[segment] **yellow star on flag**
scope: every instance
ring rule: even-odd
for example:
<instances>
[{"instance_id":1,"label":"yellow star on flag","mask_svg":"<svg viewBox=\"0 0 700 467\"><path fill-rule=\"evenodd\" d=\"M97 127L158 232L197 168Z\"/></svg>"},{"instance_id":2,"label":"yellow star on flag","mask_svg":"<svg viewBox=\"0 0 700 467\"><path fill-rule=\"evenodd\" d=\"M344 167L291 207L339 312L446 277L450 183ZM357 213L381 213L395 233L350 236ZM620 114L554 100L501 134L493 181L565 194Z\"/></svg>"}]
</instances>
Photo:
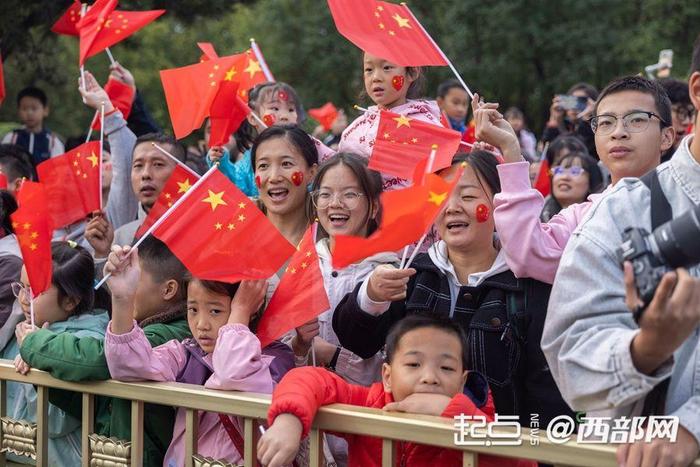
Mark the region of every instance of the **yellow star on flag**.
<instances>
[{"instance_id":1,"label":"yellow star on flag","mask_svg":"<svg viewBox=\"0 0 700 467\"><path fill-rule=\"evenodd\" d=\"M210 204L213 212L220 205L228 205L223 199L224 191L217 193L212 192L214 191L208 190L209 196L201 201Z\"/></svg>"},{"instance_id":2,"label":"yellow star on flag","mask_svg":"<svg viewBox=\"0 0 700 467\"><path fill-rule=\"evenodd\" d=\"M437 206L439 206L443 203L447 196L447 192L446 192L439 194L431 191L430 193L429 191L429 197L428 202L433 203Z\"/></svg>"},{"instance_id":3,"label":"yellow star on flag","mask_svg":"<svg viewBox=\"0 0 700 467\"><path fill-rule=\"evenodd\" d=\"M97 166L98 164L98 158L95 154L93 151L91 154L92 155L86 158L92 163L92 166L93 168Z\"/></svg>"},{"instance_id":4,"label":"yellow star on flag","mask_svg":"<svg viewBox=\"0 0 700 467\"><path fill-rule=\"evenodd\" d=\"M31 224L29 223L24 223L23 226L24 229L27 230L31 228Z\"/></svg>"},{"instance_id":5,"label":"yellow star on flag","mask_svg":"<svg viewBox=\"0 0 700 467\"><path fill-rule=\"evenodd\" d=\"M171 194L169 193L165 193L165 195L164 195L166 199L171 199Z\"/></svg>"},{"instance_id":6,"label":"yellow star on flag","mask_svg":"<svg viewBox=\"0 0 700 467\"><path fill-rule=\"evenodd\" d=\"M183 182L176 182L179 188L178 193L186 193L191 187L191 185L189 179L185 179L185 181Z\"/></svg>"},{"instance_id":7,"label":"yellow star on flag","mask_svg":"<svg viewBox=\"0 0 700 467\"><path fill-rule=\"evenodd\" d=\"M215 229L217 230L221 230L222 228L222 224L218 222L215 225Z\"/></svg>"},{"instance_id":8,"label":"yellow star on flag","mask_svg":"<svg viewBox=\"0 0 700 467\"><path fill-rule=\"evenodd\" d=\"M250 58L249 62L248 67L244 69L244 71L249 73L251 78L257 73L262 71L262 70L258 62Z\"/></svg>"},{"instance_id":9,"label":"yellow star on flag","mask_svg":"<svg viewBox=\"0 0 700 467\"><path fill-rule=\"evenodd\" d=\"M308 267L308 264L306 262L302 262L301 264L301 268L304 269Z\"/></svg>"},{"instance_id":10,"label":"yellow star on flag","mask_svg":"<svg viewBox=\"0 0 700 467\"><path fill-rule=\"evenodd\" d=\"M30 246L30 249L33 251L37 249L37 245L34 243L33 242Z\"/></svg>"},{"instance_id":11,"label":"yellow star on flag","mask_svg":"<svg viewBox=\"0 0 700 467\"><path fill-rule=\"evenodd\" d=\"M32 232L31 235L30 235L32 239L34 239L38 238L38 233L36 232Z\"/></svg>"},{"instance_id":12,"label":"yellow star on flag","mask_svg":"<svg viewBox=\"0 0 700 467\"><path fill-rule=\"evenodd\" d=\"M398 116L400 117L396 117L392 119L397 122L397 129L401 127L402 126L406 126L410 128L410 119L403 115Z\"/></svg>"},{"instance_id":13,"label":"yellow star on flag","mask_svg":"<svg viewBox=\"0 0 700 467\"><path fill-rule=\"evenodd\" d=\"M409 20L406 18L401 17L398 13L395 13L392 17L397 23L399 27L404 28L411 28L410 23L409 25Z\"/></svg>"},{"instance_id":14,"label":"yellow star on flag","mask_svg":"<svg viewBox=\"0 0 700 467\"><path fill-rule=\"evenodd\" d=\"M227 70L224 80L229 81L231 81L233 78L237 73L235 67L232 67L228 72Z\"/></svg>"},{"instance_id":15,"label":"yellow star on flag","mask_svg":"<svg viewBox=\"0 0 700 467\"><path fill-rule=\"evenodd\" d=\"M238 218L238 220L242 222L246 220L244 219L246 219L244 215L239 215Z\"/></svg>"},{"instance_id":16,"label":"yellow star on flag","mask_svg":"<svg viewBox=\"0 0 700 467\"><path fill-rule=\"evenodd\" d=\"M241 202L238 205L239 208L241 209L245 208L245 203Z\"/></svg>"},{"instance_id":17,"label":"yellow star on flag","mask_svg":"<svg viewBox=\"0 0 700 467\"><path fill-rule=\"evenodd\" d=\"M235 225L233 223L229 223L227 226L228 230L230 230L230 231L235 229Z\"/></svg>"}]
</instances>

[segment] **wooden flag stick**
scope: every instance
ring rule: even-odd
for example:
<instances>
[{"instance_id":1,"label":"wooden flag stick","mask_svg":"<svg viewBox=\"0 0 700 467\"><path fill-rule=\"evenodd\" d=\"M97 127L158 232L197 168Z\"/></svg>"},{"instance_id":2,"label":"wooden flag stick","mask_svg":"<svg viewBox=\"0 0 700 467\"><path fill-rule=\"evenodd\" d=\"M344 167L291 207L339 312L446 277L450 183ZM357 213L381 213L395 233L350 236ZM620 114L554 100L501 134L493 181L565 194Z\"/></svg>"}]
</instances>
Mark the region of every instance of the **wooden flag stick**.
<instances>
[{"instance_id":1,"label":"wooden flag stick","mask_svg":"<svg viewBox=\"0 0 700 467\"><path fill-rule=\"evenodd\" d=\"M256 42L254 38L250 38L251 47L262 69L265 76L266 80L271 82L275 82L275 79L270 70L259 47Z\"/></svg>"},{"instance_id":2,"label":"wooden flag stick","mask_svg":"<svg viewBox=\"0 0 700 467\"><path fill-rule=\"evenodd\" d=\"M111 65L114 66L117 64L112 54L110 49L108 47L104 49L107 54Z\"/></svg>"},{"instance_id":3,"label":"wooden flag stick","mask_svg":"<svg viewBox=\"0 0 700 467\"><path fill-rule=\"evenodd\" d=\"M251 110L251 112L250 112L253 117L264 129L268 128L268 125L264 123L264 122L255 112Z\"/></svg>"},{"instance_id":4,"label":"wooden flag stick","mask_svg":"<svg viewBox=\"0 0 700 467\"><path fill-rule=\"evenodd\" d=\"M412 12L408 7L404 1L401 4L407 13L412 17L416 24L420 27L423 32L430 40L434 46L440 53L445 60L455 76L460 83L468 94L470 98L473 98L473 93L464 81L452 63L446 55L432 37L425 29Z\"/></svg>"},{"instance_id":5,"label":"wooden flag stick","mask_svg":"<svg viewBox=\"0 0 700 467\"><path fill-rule=\"evenodd\" d=\"M418 242L411 255L408 260L403 269L408 269L418 253L427 236L428 232L425 232Z\"/></svg>"},{"instance_id":6,"label":"wooden flag stick","mask_svg":"<svg viewBox=\"0 0 700 467\"><path fill-rule=\"evenodd\" d=\"M100 108L101 123L100 127L99 154L99 205L101 210L103 207L103 193L102 189L103 177L103 154L104 132L104 122L105 104L106 103L102 102ZM92 131L92 125L90 129Z\"/></svg>"},{"instance_id":7,"label":"wooden flag stick","mask_svg":"<svg viewBox=\"0 0 700 467\"><path fill-rule=\"evenodd\" d=\"M172 154L161 146L154 142L151 142L152 146L171 159L178 165L187 171L195 177L200 177L197 173L185 164L183 163Z\"/></svg>"}]
</instances>

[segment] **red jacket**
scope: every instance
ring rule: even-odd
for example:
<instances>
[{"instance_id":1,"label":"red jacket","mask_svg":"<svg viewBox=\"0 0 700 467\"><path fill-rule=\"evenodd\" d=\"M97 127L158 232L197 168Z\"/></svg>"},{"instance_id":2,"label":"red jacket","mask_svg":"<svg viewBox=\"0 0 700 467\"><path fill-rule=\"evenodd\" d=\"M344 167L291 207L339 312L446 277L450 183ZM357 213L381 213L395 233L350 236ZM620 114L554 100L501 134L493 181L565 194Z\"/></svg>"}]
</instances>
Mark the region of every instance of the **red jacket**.
<instances>
[{"instance_id":1,"label":"red jacket","mask_svg":"<svg viewBox=\"0 0 700 467\"><path fill-rule=\"evenodd\" d=\"M384 391L382 383L376 383L369 387L350 384L335 374L322 368L300 367L292 370L285 376L273 392L272 403L268 413L268 422L270 426L278 414L287 413L295 415L301 420L303 427L303 437L308 434L313 419L319 407L327 404L338 403L381 409L387 404L394 401L392 394ZM438 447L399 442L396 457L399 465L409 467L462 466L462 452ZM374 437L337 433L333 433L347 439L349 448L349 467L364 467L381 466L382 440ZM461 394L455 396L442 414L443 417L452 418L457 414L476 415L484 415L490 421L494 419L494 405L489 391L487 402L479 409L468 396ZM480 454L478 466L483 467L535 467L536 462Z\"/></svg>"}]
</instances>

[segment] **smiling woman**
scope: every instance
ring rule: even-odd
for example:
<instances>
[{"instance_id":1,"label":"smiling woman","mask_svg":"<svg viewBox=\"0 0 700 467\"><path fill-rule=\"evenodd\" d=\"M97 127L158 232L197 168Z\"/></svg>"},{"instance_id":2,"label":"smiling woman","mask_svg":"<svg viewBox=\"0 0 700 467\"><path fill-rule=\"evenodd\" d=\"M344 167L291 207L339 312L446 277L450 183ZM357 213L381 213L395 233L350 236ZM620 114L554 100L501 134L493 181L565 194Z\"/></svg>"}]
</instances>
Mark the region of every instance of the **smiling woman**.
<instances>
[{"instance_id":1,"label":"smiling woman","mask_svg":"<svg viewBox=\"0 0 700 467\"><path fill-rule=\"evenodd\" d=\"M570 153L561 159L558 164L551 169L550 180L552 192L546 199L540 216L541 222L547 222L555 215L563 209L573 204L585 202L591 194L600 192L603 188L603 177L596 161L591 157L582 153Z\"/></svg>"}]
</instances>

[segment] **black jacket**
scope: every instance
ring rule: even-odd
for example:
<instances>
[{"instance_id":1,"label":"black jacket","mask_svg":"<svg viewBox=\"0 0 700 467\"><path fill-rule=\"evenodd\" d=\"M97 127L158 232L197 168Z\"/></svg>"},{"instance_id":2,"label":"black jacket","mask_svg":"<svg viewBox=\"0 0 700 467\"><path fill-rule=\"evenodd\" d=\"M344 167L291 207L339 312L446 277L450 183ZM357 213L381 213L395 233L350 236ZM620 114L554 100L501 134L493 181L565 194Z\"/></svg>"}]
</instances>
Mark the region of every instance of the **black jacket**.
<instances>
[{"instance_id":1,"label":"black jacket","mask_svg":"<svg viewBox=\"0 0 700 467\"><path fill-rule=\"evenodd\" d=\"M486 376L492 392L497 412L506 415L519 415L521 424L529 426L531 414L539 414L539 424L545 424L555 416L565 414L572 415L572 411L563 400L550 372L540 345L551 286L531 279L517 279L510 270L488 278L477 287L463 286L459 292L453 317L467 333L470 359L470 370L478 371ZM387 334L393 324L410 313L423 312L449 313L451 301L450 289L447 276L434 264L427 254L419 254L413 263L417 273L409 280L406 300L392 303L386 312L378 316L370 315L359 308L357 300L360 284L338 304L333 316L333 328L342 346L364 358L369 358L383 348ZM509 319L506 303L509 299L513 305L510 310L518 310Z\"/></svg>"}]
</instances>

